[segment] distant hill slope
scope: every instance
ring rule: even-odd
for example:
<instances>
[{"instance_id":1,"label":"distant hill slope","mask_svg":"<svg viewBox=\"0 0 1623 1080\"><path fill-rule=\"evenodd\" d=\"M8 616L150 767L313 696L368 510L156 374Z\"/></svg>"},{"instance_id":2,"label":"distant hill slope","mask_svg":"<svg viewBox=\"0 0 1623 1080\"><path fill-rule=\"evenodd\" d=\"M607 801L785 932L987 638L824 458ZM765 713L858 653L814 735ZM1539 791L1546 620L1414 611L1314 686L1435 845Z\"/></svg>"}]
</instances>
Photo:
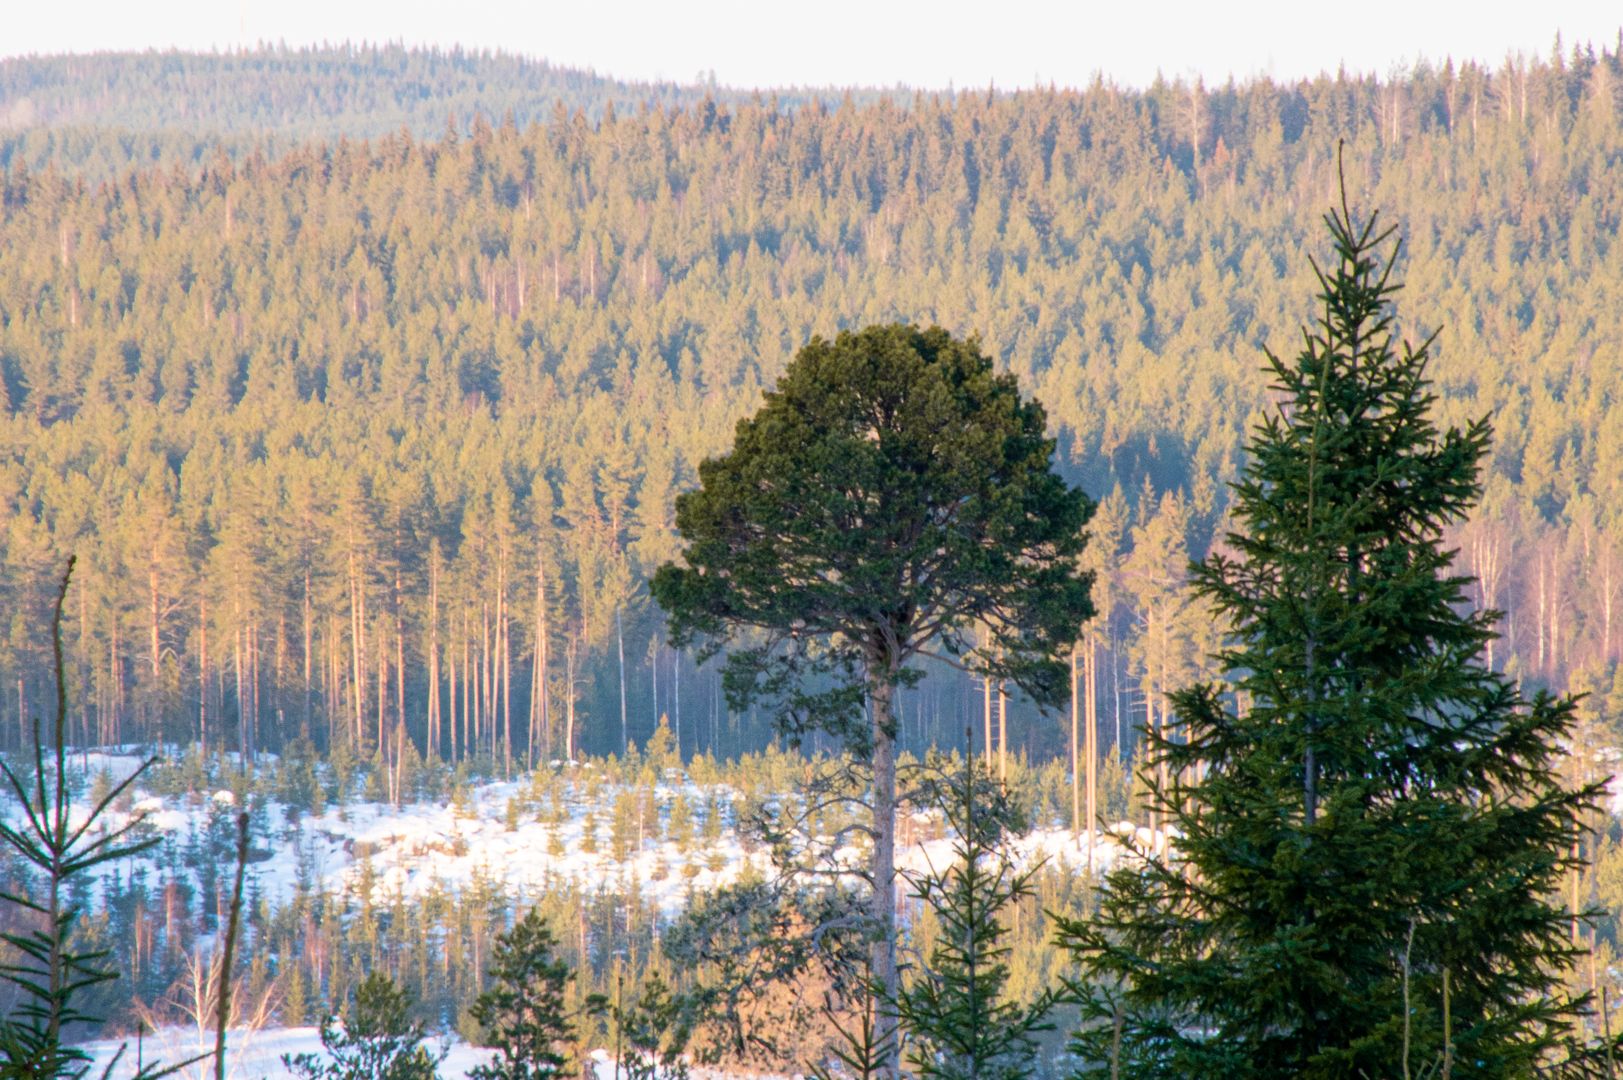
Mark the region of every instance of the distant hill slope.
<instances>
[{"instance_id":1,"label":"distant hill slope","mask_svg":"<svg viewBox=\"0 0 1623 1080\"><path fill-rule=\"evenodd\" d=\"M511 54L366 45L317 48L273 48L227 53L155 52L20 57L0 60L0 165L54 166L98 179L140 164L204 162L221 145L234 154L256 146L274 150L311 139L372 138L406 129L419 138L443 134L451 117L462 127L476 114L498 121L510 113L520 127L549 120L560 107L598 121L608 107L623 113L650 105L664 108L693 106L709 97L731 104L751 95L700 84L629 82ZM836 95L836 91L787 91L778 98L785 107Z\"/></svg>"}]
</instances>

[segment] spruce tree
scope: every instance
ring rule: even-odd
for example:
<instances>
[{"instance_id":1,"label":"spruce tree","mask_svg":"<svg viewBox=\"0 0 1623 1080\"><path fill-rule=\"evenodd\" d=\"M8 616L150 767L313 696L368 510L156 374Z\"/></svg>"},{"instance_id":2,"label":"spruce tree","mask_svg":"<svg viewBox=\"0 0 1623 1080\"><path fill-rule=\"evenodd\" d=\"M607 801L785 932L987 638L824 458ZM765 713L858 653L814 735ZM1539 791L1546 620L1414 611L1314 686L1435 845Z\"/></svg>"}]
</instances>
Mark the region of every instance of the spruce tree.
<instances>
[{"instance_id":1,"label":"spruce tree","mask_svg":"<svg viewBox=\"0 0 1623 1080\"><path fill-rule=\"evenodd\" d=\"M1236 531L1194 571L1195 588L1227 618L1226 681L1173 693L1174 725L1151 733L1145 775L1154 803L1173 825L1171 850L1122 861L1109 877L1096 921L1062 921L1061 939L1081 960L1084 1022L1077 1046L1093 1073L1136 1077L1401 1077L1441 1067L1455 1077L1525 1077L1551 1067L1578 1074L1591 1068L1577 1032L1588 1001L1564 996L1561 973L1577 953L1558 887L1572 863L1579 816L1594 806L1599 789L1563 787L1560 751L1574 724L1573 701L1538 693L1531 700L1481 659L1499 613L1470 608L1443 531L1463 519L1480 495L1479 467L1491 439L1488 419L1439 431L1426 373L1428 346L1399 345L1394 325L1391 230L1355 223L1344 201L1328 218L1336 265L1317 272L1322 310L1292 363L1267 354L1278 406L1256 427L1232 506Z\"/></svg>"},{"instance_id":2,"label":"spruce tree","mask_svg":"<svg viewBox=\"0 0 1623 1080\"><path fill-rule=\"evenodd\" d=\"M913 892L938 918L941 930L925 962L898 992L895 1010L906 1032L906 1055L916 1076L936 1080L1020 1080L1035 1073L1037 1033L1053 1029L1047 1018L1056 998L1046 989L1030 1003L1018 1003L1007 995L1009 947L1003 942L1010 906L1032 895L1031 879L1040 866L1017 869L1005 842L1006 827L1015 823L1006 795L971 753L965 757L960 779L935 796L952 834L953 860L945 867L907 874Z\"/></svg>"},{"instance_id":3,"label":"spruce tree","mask_svg":"<svg viewBox=\"0 0 1623 1080\"><path fill-rule=\"evenodd\" d=\"M435 1080L447 1049L432 1052L423 1045L425 1035L423 1023L411 1019L412 995L380 970L374 970L358 985L354 999L340 1023L336 1015L326 1015L321 1025L321 1042L326 1055L306 1054L283 1056L284 1065L302 1080Z\"/></svg>"},{"instance_id":4,"label":"spruce tree","mask_svg":"<svg viewBox=\"0 0 1623 1080\"><path fill-rule=\"evenodd\" d=\"M566 962L555 957L556 942L538 906L517 921L511 930L497 937L490 973L494 985L479 995L470 1011L474 1020L481 1026L498 1055L488 1064L477 1067L468 1074L476 1080L542 1080L569 1075L566 1047L574 1035L574 1023L566 1005L565 988L572 974Z\"/></svg>"}]
</instances>

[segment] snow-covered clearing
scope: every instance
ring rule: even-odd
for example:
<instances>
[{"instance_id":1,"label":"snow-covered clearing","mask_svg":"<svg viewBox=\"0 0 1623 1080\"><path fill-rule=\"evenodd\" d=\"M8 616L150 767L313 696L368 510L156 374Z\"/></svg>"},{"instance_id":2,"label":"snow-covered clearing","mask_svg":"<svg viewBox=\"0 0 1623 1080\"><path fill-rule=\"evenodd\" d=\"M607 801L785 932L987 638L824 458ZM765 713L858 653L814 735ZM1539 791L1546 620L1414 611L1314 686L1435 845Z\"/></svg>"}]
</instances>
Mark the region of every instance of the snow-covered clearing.
<instances>
[{"instance_id":1,"label":"snow-covered clearing","mask_svg":"<svg viewBox=\"0 0 1623 1080\"><path fill-rule=\"evenodd\" d=\"M668 917L681 911L693 897L731 882L752 868L766 871L766 854L746 842L735 825L736 792L722 783L699 785L672 770L653 787L653 814L643 815L616 853L612 837L616 806L637 793L589 764L570 766L540 784L526 778L470 784L461 800L394 804L362 801L327 807L320 815L290 813L284 804L268 798L256 818L249 887L274 905L286 904L299 888L352 895L369 880L374 902L409 901L435 891L455 894L475 884L499 886L516 898L563 886L625 894L634 889ZM229 790L154 795L144 776L127 799L104 817L103 827L116 828L138 817L137 835L154 835L165 843L116 873L172 873L205 845L212 821L217 835L234 810L235 798ZM902 826L898 864L905 869L944 868L953 856L933 814L916 814ZM1013 841L1020 864L1044 857L1053 865L1079 867L1086 863L1085 841L1060 828L1039 828ZM74 769L121 779L141 760L132 754L92 753L71 758ZM1101 832L1095 846L1095 868L1106 869L1122 850L1111 832ZM687 838L673 837L673 811L680 797L693 818ZM90 782L84 781L74 811L80 818L88 808ZM1112 832L1135 832L1141 845L1151 843L1149 831L1121 823ZM19 809L6 801L0 813L17 820ZM707 832L700 827L707 812L719 818Z\"/></svg>"},{"instance_id":2,"label":"snow-covered clearing","mask_svg":"<svg viewBox=\"0 0 1623 1080\"><path fill-rule=\"evenodd\" d=\"M319 1030L312 1026L284 1028L268 1028L256 1032L238 1031L229 1032L226 1075L231 1080L292 1080L296 1075L283 1065L283 1055L321 1054ZM196 1030L173 1028L146 1036L141 1051L145 1064L182 1062L212 1049L212 1033L206 1034L201 1044ZM491 1061L492 1051L452 1039L445 1044L432 1038L426 1042L432 1051L446 1045L449 1051L438 1072L442 1080L463 1080L474 1067ZM132 1040L103 1040L85 1045L97 1062L90 1075L98 1077L122 1045L126 1050L111 1074L111 1080L130 1080L137 1070L137 1047ZM607 1080L615 1075L614 1063L607 1051L597 1050L591 1056L594 1076ZM176 1075L182 1080L211 1080L215 1075L212 1059L188 1067ZM694 1072L696 1077L725 1080L724 1074Z\"/></svg>"}]
</instances>

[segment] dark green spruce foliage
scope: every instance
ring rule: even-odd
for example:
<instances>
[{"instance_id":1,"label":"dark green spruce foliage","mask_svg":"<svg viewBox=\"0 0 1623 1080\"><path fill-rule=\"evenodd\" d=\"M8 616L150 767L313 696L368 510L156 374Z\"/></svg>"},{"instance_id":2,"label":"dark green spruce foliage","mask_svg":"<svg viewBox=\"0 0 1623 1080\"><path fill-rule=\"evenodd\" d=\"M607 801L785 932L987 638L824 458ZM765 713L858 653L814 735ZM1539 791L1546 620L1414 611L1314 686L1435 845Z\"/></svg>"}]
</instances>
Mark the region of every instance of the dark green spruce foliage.
<instances>
[{"instance_id":1,"label":"dark green spruce foliage","mask_svg":"<svg viewBox=\"0 0 1623 1080\"><path fill-rule=\"evenodd\" d=\"M479 996L470 1011L498 1055L489 1063L469 1072L475 1080L542 1080L569 1075L568 1056L564 1048L574 1035L574 1024L567 1007L565 989L573 974L565 962L554 956L556 942L539 908L533 908L497 939L489 974L494 984Z\"/></svg>"},{"instance_id":2,"label":"dark green spruce foliage","mask_svg":"<svg viewBox=\"0 0 1623 1080\"><path fill-rule=\"evenodd\" d=\"M1231 684L1198 686L1173 694L1174 730L1153 739L1145 779L1180 834L1171 853L1121 865L1110 876L1097 921L1063 924L1061 936L1087 970L1080 1051L1095 1074L1119 1065L1121 1077L1401 1077L1444 1059L1444 977L1451 988L1453 1077L1525 1077L1555 1057L1582 1071L1568 1044L1585 1003L1563 996L1560 971L1571 961L1568 915L1553 902L1583 813L1593 806L1598 789L1565 790L1555 770L1573 722L1572 702L1540 694L1530 702L1480 660L1498 613L1466 609L1466 579L1452 573L1442 530L1465 516L1479 495L1479 464L1490 439L1486 420L1440 432L1429 419L1435 402L1425 377L1427 348L1397 347L1390 298L1397 288L1377 255L1390 233L1354 223L1345 207L1328 217L1337 263L1319 276L1323 311L1293 363L1268 355L1280 404L1254 431L1226 546L1194 569L1196 588L1232 621L1232 646L1220 656ZM1154 760L1166 759L1173 781L1156 786Z\"/></svg>"},{"instance_id":3,"label":"dark green spruce foliage","mask_svg":"<svg viewBox=\"0 0 1623 1080\"><path fill-rule=\"evenodd\" d=\"M1006 998L1009 948L1002 943L1010 905L1032 894L1031 879L1038 867L1016 870L1003 844L1008 813L1007 800L988 776L980 775L973 757L966 760L961 782L939 800L953 836L954 859L946 868L908 875L915 896L928 905L940 922L939 936L925 964L899 993L896 1010L907 1033L907 1055L916 1076L941 1080L1024 1080L1035 1073L1036 1033L1053 1028L1046 1018L1056 999L1047 989L1033 1003L1023 1005Z\"/></svg>"},{"instance_id":4,"label":"dark green spruce foliage","mask_svg":"<svg viewBox=\"0 0 1623 1080\"><path fill-rule=\"evenodd\" d=\"M283 1055L284 1064L303 1080L434 1080L446 1050L432 1053L424 1045L424 1024L411 1019L412 995L398 986L383 971L373 970L357 987L354 999L341 1020L335 1014L324 1017L321 1027L321 1039L325 1054Z\"/></svg>"}]
</instances>

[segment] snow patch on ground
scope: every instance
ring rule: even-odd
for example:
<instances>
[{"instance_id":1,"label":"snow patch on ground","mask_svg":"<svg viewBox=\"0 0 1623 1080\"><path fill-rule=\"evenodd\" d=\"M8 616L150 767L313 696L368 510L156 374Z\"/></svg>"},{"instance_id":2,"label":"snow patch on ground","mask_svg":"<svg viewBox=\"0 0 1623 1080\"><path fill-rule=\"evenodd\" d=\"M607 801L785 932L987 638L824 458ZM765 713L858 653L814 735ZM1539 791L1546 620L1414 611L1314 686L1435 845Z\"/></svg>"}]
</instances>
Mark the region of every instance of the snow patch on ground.
<instances>
[{"instance_id":1,"label":"snow patch on ground","mask_svg":"<svg viewBox=\"0 0 1623 1080\"><path fill-rule=\"evenodd\" d=\"M283 1055L322 1054L318 1028L311 1026L262 1029L258 1031L234 1030L229 1032L226 1075L231 1080L295 1080L296 1075L283 1065ZM201 1033L192 1028L170 1028L145 1036L140 1058L147 1066L159 1061L172 1065L213 1049L212 1032ZM494 1052L453 1038L444 1042L431 1038L425 1043L432 1051L446 1045L448 1052L437 1073L444 1080L464 1080L475 1067L490 1062ZM137 1047L133 1041L112 1038L82 1045L96 1061L90 1075L98 1077L123 1046L124 1054L110 1074L110 1080L130 1080L138 1070ZM589 1054L594 1080L608 1080L616 1075L612 1055L601 1049ZM196 1063L175 1074L178 1080L212 1080L215 1074L212 1059ZM734 1074L695 1069L692 1075L703 1080L729 1080ZM761 1076L752 1080L772 1080Z\"/></svg>"},{"instance_id":2,"label":"snow patch on ground","mask_svg":"<svg viewBox=\"0 0 1623 1080\"><path fill-rule=\"evenodd\" d=\"M700 787L673 770L653 787L660 822L647 821L619 860L612 853L611 833L616 802L627 789L586 765L565 767L545 792L527 778L471 785L462 804L352 802L316 815L288 815L286 806L271 800L264 811L265 829L253 837L249 881L274 906L288 903L300 887L353 895L370 879L374 903L417 898L432 892L458 893L477 883L500 885L519 898L562 886L640 895L670 917L687 907L693 897L729 884L747 872L767 870L765 851L749 849L734 824L735 791L723 785ZM138 834L156 836L183 851L196 843L210 821L230 815L236 800L228 790L161 796L136 784L122 810L110 810L98 824L98 832L139 820ZM1062 828L1038 828L1013 841L1017 864L1046 860L1051 867L1080 869L1089 863L1085 840ZM898 866L907 871L943 870L952 860L951 843L928 814L917 814L898 848ZM1144 847L1154 847L1150 831L1123 823L1096 834L1093 863L1096 874L1106 871L1125 851L1120 841L1131 835ZM72 756L74 768L88 766L90 778L104 770L117 779L130 775L143 759L131 754L97 752ZM694 814L692 839L683 846L668 836L672 806L680 794ZM138 860L152 876L177 864L160 848ZM708 839L700 831L706 806L722 818ZM81 820L88 809L89 780L83 780L74 815ZM0 804L0 817L19 819L19 807ZM854 864L863 856L854 849L839 854ZM588 823L594 827L596 844L586 841ZM126 863L118 872L127 876L136 868Z\"/></svg>"}]
</instances>

